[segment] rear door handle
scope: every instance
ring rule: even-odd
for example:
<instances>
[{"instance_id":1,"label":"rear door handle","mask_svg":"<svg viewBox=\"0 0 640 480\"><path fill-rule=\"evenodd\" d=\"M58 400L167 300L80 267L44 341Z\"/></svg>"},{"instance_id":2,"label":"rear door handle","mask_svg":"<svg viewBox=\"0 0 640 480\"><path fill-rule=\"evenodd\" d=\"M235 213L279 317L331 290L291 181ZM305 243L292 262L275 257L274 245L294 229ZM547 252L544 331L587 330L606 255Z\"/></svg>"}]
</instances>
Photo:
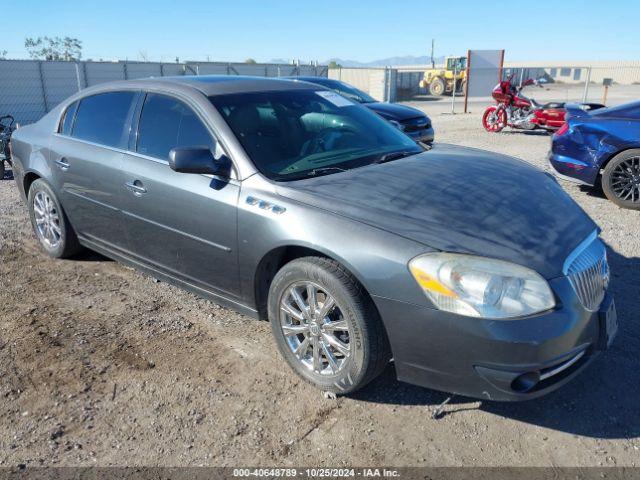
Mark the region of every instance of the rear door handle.
<instances>
[{"instance_id":1,"label":"rear door handle","mask_svg":"<svg viewBox=\"0 0 640 480\"><path fill-rule=\"evenodd\" d=\"M69 163L68 162L65 158L60 158L62 159L56 160L53 162L63 171L67 171L70 167Z\"/></svg>"},{"instance_id":2,"label":"rear door handle","mask_svg":"<svg viewBox=\"0 0 640 480\"><path fill-rule=\"evenodd\" d=\"M125 183L125 187L132 192L137 196L147 193L147 190L139 180L135 180L135 181Z\"/></svg>"}]
</instances>

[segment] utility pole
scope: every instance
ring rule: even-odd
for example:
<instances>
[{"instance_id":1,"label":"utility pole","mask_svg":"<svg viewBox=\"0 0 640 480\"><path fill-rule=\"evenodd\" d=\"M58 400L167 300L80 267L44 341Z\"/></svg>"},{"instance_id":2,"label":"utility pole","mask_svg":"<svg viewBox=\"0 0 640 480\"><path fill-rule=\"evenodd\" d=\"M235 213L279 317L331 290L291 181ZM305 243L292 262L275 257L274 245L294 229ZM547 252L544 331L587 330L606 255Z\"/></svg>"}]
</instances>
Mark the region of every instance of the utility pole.
<instances>
[{"instance_id":1,"label":"utility pole","mask_svg":"<svg viewBox=\"0 0 640 480\"><path fill-rule=\"evenodd\" d=\"M431 47L431 60L432 68L435 68L434 53L434 49L435 39L432 38Z\"/></svg>"}]
</instances>

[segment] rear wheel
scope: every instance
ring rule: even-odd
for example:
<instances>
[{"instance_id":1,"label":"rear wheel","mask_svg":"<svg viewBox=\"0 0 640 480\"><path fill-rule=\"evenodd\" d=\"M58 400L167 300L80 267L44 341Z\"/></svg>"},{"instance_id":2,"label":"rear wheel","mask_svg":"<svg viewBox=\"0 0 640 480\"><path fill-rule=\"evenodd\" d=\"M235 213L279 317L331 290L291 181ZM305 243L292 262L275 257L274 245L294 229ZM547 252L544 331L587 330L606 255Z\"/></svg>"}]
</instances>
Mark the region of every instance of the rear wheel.
<instances>
[{"instance_id":1,"label":"rear wheel","mask_svg":"<svg viewBox=\"0 0 640 480\"><path fill-rule=\"evenodd\" d=\"M482 118L482 124L486 131L494 133L500 132L506 125L506 113L504 109L497 106L489 106L485 111Z\"/></svg>"},{"instance_id":2,"label":"rear wheel","mask_svg":"<svg viewBox=\"0 0 640 480\"><path fill-rule=\"evenodd\" d=\"M2 180L4 179L5 169L5 165L4 160L0 160L0 180Z\"/></svg>"},{"instance_id":3,"label":"rear wheel","mask_svg":"<svg viewBox=\"0 0 640 480\"><path fill-rule=\"evenodd\" d=\"M43 179L37 179L31 184L28 194L28 208L32 225L37 238L41 246L48 255L55 258L65 258L75 254L82 249L76 235L57 197L49 185Z\"/></svg>"},{"instance_id":4,"label":"rear wheel","mask_svg":"<svg viewBox=\"0 0 640 480\"><path fill-rule=\"evenodd\" d=\"M389 347L382 323L371 301L355 278L334 260L317 257L306 257L291 261L277 273L271 285L269 295L269 317L276 342L281 353L292 369L301 377L322 390L343 394L349 393L361 388L381 373L390 358Z\"/></svg>"},{"instance_id":5,"label":"rear wheel","mask_svg":"<svg viewBox=\"0 0 640 480\"><path fill-rule=\"evenodd\" d=\"M617 205L623 208L634 209L640 209L640 149L634 149L620 153L610 160L604 170L602 177L602 188L608 199Z\"/></svg>"},{"instance_id":6,"label":"rear wheel","mask_svg":"<svg viewBox=\"0 0 640 480\"><path fill-rule=\"evenodd\" d=\"M435 77L431 82L429 86L429 90L431 95L436 96L441 96L444 94L445 90L445 84L444 80L440 77Z\"/></svg>"}]
</instances>

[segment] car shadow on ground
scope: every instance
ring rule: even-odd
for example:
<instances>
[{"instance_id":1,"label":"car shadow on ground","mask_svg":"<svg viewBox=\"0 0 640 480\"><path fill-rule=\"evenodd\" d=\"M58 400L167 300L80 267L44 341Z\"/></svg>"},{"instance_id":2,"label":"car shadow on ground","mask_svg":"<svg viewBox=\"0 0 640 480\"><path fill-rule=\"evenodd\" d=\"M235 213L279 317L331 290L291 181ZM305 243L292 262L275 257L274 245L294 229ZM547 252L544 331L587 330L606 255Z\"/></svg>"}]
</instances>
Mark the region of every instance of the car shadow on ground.
<instances>
[{"instance_id":1,"label":"car shadow on ground","mask_svg":"<svg viewBox=\"0 0 640 480\"><path fill-rule=\"evenodd\" d=\"M581 185L578 186L579 190L585 194L591 197L608 200L603 191L599 181L595 186Z\"/></svg>"},{"instance_id":2,"label":"car shadow on ground","mask_svg":"<svg viewBox=\"0 0 640 480\"><path fill-rule=\"evenodd\" d=\"M611 348L595 359L593 363L577 377L556 391L540 398L524 402L508 403L474 400L466 397L454 396L444 409L442 416L457 415L467 410L480 410L511 419L573 434L599 438L640 438L640 354L640 324L637 320L637 313L640 309L640 257L627 258L608 248L608 256L612 274L610 290L615 299L619 317L619 332ZM394 366L390 364L381 376L352 397L364 401L401 405L425 405L434 408L448 398L448 394L399 382L395 378Z\"/></svg>"},{"instance_id":3,"label":"car shadow on ground","mask_svg":"<svg viewBox=\"0 0 640 480\"><path fill-rule=\"evenodd\" d=\"M505 130L499 133L513 135L524 135L544 137L550 137L553 133L545 130L529 130L513 129L509 129Z\"/></svg>"},{"instance_id":4,"label":"car shadow on ground","mask_svg":"<svg viewBox=\"0 0 640 480\"><path fill-rule=\"evenodd\" d=\"M71 260L78 262L113 262L113 260L101 254L91 250L85 248L81 251L72 257Z\"/></svg>"}]
</instances>

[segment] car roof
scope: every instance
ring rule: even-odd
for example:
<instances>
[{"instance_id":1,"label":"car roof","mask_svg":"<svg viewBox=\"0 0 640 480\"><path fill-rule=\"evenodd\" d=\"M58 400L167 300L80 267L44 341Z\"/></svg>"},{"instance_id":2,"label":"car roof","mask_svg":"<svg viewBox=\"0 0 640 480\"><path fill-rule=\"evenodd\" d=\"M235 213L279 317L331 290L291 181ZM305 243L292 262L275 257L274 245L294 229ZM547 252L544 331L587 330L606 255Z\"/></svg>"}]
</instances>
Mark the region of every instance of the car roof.
<instances>
[{"instance_id":1,"label":"car roof","mask_svg":"<svg viewBox=\"0 0 640 480\"><path fill-rule=\"evenodd\" d=\"M304 83L292 81L288 79L280 78L222 75L186 75L182 76L152 77L140 79L105 82L80 92L85 95L102 91L116 90L120 88L142 88L163 89L169 87L182 90L186 89L195 89L207 96L211 96L240 93L298 90L308 90L310 86Z\"/></svg>"},{"instance_id":2,"label":"car roof","mask_svg":"<svg viewBox=\"0 0 640 480\"><path fill-rule=\"evenodd\" d=\"M162 77L155 80L176 83L192 86L208 96L235 93L258 92L264 91L285 90L294 90L307 89L309 88L286 79L278 78L243 76L213 75L205 75L201 76L180 76Z\"/></svg>"},{"instance_id":3,"label":"car roof","mask_svg":"<svg viewBox=\"0 0 640 480\"><path fill-rule=\"evenodd\" d=\"M311 76L289 76L285 77L281 77L290 80L298 80L300 81L314 83L330 81L337 82L337 80L331 79L327 77Z\"/></svg>"}]
</instances>

